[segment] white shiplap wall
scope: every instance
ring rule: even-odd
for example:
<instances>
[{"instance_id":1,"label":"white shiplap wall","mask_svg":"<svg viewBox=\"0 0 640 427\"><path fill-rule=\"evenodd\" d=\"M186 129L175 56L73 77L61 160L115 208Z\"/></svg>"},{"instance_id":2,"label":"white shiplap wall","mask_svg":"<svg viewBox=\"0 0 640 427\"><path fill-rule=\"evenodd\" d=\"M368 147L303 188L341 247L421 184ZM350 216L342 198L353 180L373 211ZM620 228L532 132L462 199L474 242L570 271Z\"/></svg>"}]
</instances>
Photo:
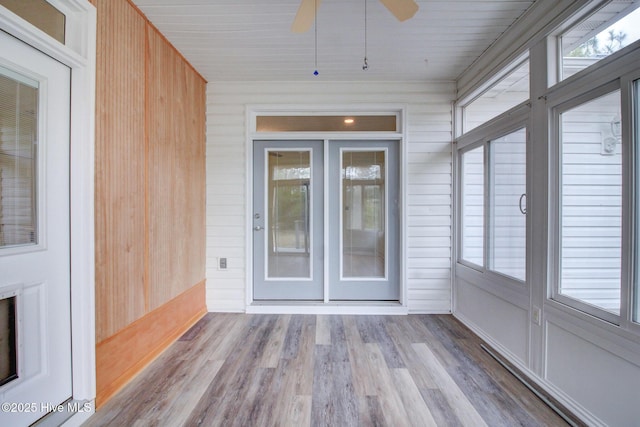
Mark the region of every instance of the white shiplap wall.
<instances>
[{"instance_id":1,"label":"white shiplap wall","mask_svg":"<svg viewBox=\"0 0 640 427\"><path fill-rule=\"evenodd\" d=\"M246 183L247 141L246 106L259 104L284 105L319 105L390 104L406 106L408 159L407 170L408 206L406 214L407 234L407 271L408 307L411 312L449 312L451 308L451 201L452 183L451 164L452 114L451 103L455 95L455 85L451 83L388 83L321 82L307 83L241 82L214 82L208 84L207 97L207 306L210 311L244 311L246 302L246 202L248 189ZM218 257L228 257L228 270L217 270Z\"/></svg>"}]
</instances>

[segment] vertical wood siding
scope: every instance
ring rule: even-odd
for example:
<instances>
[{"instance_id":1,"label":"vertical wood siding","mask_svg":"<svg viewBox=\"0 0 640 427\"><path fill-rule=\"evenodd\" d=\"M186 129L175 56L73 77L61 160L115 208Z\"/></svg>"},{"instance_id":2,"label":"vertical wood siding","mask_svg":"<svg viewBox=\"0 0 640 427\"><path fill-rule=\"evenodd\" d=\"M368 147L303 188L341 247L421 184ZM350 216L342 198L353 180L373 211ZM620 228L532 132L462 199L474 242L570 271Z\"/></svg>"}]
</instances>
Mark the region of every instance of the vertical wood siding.
<instances>
[{"instance_id":1,"label":"vertical wood siding","mask_svg":"<svg viewBox=\"0 0 640 427\"><path fill-rule=\"evenodd\" d=\"M250 104L322 105L394 103L407 106L408 148L407 176L408 180L408 208L405 214L408 231L407 273L409 309L414 312L445 312L450 311L451 237L451 102L454 96L454 85L449 83L321 83L315 84L293 83L227 83L209 83L207 91L207 304L210 311L244 311L246 298L246 205L247 193L252 189L246 187L246 166L250 153L246 153L246 137L245 108ZM216 262L218 257L228 257L228 271L218 271Z\"/></svg>"},{"instance_id":2,"label":"vertical wood siding","mask_svg":"<svg viewBox=\"0 0 640 427\"><path fill-rule=\"evenodd\" d=\"M150 282L153 288L149 296L150 310L158 307L203 279L205 272L204 232L205 192L205 83L184 62L174 49L169 45L153 30L149 30L149 171L149 266Z\"/></svg>"},{"instance_id":3,"label":"vertical wood siding","mask_svg":"<svg viewBox=\"0 0 640 427\"><path fill-rule=\"evenodd\" d=\"M97 46L95 178L96 316L96 337L97 343L112 335L123 327L144 315L146 309L144 284L145 268L145 104L145 19L124 1L97 1Z\"/></svg>"},{"instance_id":4,"label":"vertical wood siding","mask_svg":"<svg viewBox=\"0 0 640 427\"><path fill-rule=\"evenodd\" d=\"M128 0L92 0L97 7L97 97L96 134L96 312L97 402L103 403L204 313L205 241L205 136L206 82ZM119 360L117 367L111 363L113 359Z\"/></svg>"}]
</instances>

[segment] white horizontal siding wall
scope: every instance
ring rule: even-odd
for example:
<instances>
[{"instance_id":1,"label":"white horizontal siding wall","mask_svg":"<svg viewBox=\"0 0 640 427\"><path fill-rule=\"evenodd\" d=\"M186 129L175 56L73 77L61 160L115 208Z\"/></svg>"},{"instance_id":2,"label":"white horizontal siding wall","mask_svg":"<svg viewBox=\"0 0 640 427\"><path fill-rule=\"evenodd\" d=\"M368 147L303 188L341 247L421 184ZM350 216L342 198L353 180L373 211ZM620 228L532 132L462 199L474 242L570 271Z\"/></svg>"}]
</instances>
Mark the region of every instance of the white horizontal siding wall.
<instances>
[{"instance_id":1,"label":"white horizontal siding wall","mask_svg":"<svg viewBox=\"0 0 640 427\"><path fill-rule=\"evenodd\" d=\"M244 311L246 302L246 203L247 197L246 174L247 156L251 154L246 152L246 106L255 104L312 105L394 104L407 106L407 129L408 158L407 171L408 205L405 221L407 225L407 281L409 310L413 312L448 312L451 308L451 198L452 185L451 164L451 103L455 94L454 83L393 83L321 82L315 83L223 82L209 83L207 95L207 306L210 311ZM228 270L217 270L217 260L221 257L228 258Z\"/></svg>"}]
</instances>

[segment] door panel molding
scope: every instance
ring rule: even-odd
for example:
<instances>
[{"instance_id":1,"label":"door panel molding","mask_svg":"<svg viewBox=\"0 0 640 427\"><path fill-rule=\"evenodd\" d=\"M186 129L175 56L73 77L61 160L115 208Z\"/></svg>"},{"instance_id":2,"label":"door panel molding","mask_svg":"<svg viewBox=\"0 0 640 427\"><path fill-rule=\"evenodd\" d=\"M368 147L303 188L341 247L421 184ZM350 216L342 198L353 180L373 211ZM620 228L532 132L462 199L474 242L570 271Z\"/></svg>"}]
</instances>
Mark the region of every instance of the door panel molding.
<instances>
[{"instance_id":1,"label":"door panel molding","mask_svg":"<svg viewBox=\"0 0 640 427\"><path fill-rule=\"evenodd\" d=\"M400 301L401 291L401 190L399 168L401 140L368 140L283 140L254 140L252 147L252 193L251 228L252 301L320 301L326 304L332 301ZM353 249L351 258L356 264L382 258L381 266L364 265L359 273L349 278L345 273L344 241L343 188L343 153L356 153L356 158L373 155L379 163L360 167L354 163L351 171L377 176L379 182L375 183L366 179L351 189L359 194L358 214L348 219L359 223L351 229L352 238L360 242ZM298 170L296 177L293 157L309 152L309 183L312 193L301 191L297 193L306 196L309 226L305 215L288 213L291 217L276 223L284 215L280 211L297 211L302 208L293 204L295 186L307 176ZM298 274L290 269L306 269L305 257L297 257L297 251L301 256L300 236L307 236L307 230L311 241L309 258L308 275ZM289 201L285 203L275 195L280 191L289 192ZM276 260L281 271L274 278L270 273ZM291 240L288 245L279 243L280 237ZM305 223L304 227L296 225L294 233L292 222ZM281 185L271 184L277 174ZM370 270L382 272L377 275L366 275ZM372 193L374 198L367 198L366 193ZM287 153L293 154L291 159L287 159ZM287 170L287 165L294 169Z\"/></svg>"},{"instance_id":2,"label":"door panel molding","mask_svg":"<svg viewBox=\"0 0 640 427\"><path fill-rule=\"evenodd\" d=\"M323 252L324 218L323 200L324 190L323 168L324 156L322 141L272 141L256 140L253 147L254 171L252 189L253 195L252 228L248 231L251 235L253 251L253 299L258 300L303 300L322 301L324 277ZM304 160L308 166L309 172L294 161L303 153L308 153ZM295 271L288 275L291 270L297 268L309 272L298 276ZM299 203L301 197L304 201L301 207Z\"/></svg>"},{"instance_id":3,"label":"door panel molding","mask_svg":"<svg viewBox=\"0 0 640 427\"><path fill-rule=\"evenodd\" d=\"M11 246L0 247L0 292L14 287L14 283L23 283L17 297L17 345L18 377L0 387L3 402L48 402L52 405L60 404L72 397L71 280L70 190L70 122L71 72L70 68L17 39L0 31L0 42L3 47L1 62L3 66L33 79L38 83L28 91L21 82L3 75L3 100L11 106L19 120L9 120L8 129L15 131L1 144L0 153L12 160L3 164L9 171L13 197L7 197L3 206L10 213L6 221L11 224L23 224L31 233L29 239L16 241L21 249ZM28 411L0 412L0 423L16 425L32 423L52 410L49 406L39 405ZM17 159L30 159L31 168L25 168ZM28 199L29 208L25 209L20 200ZM31 101L24 97L26 93L30 94Z\"/></svg>"}]
</instances>

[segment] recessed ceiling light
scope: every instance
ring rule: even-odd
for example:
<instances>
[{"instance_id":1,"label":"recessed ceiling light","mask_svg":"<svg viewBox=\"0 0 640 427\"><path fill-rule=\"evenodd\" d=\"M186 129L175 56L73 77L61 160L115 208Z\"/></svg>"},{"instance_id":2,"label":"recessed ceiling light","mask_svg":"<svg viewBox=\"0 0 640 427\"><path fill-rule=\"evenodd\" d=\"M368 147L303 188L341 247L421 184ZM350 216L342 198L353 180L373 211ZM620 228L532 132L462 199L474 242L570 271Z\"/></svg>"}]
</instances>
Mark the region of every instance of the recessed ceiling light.
<instances>
[{"instance_id":1,"label":"recessed ceiling light","mask_svg":"<svg viewBox=\"0 0 640 427\"><path fill-rule=\"evenodd\" d=\"M354 119L352 118L345 118L344 123L347 124L352 124L354 123Z\"/></svg>"}]
</instances>

